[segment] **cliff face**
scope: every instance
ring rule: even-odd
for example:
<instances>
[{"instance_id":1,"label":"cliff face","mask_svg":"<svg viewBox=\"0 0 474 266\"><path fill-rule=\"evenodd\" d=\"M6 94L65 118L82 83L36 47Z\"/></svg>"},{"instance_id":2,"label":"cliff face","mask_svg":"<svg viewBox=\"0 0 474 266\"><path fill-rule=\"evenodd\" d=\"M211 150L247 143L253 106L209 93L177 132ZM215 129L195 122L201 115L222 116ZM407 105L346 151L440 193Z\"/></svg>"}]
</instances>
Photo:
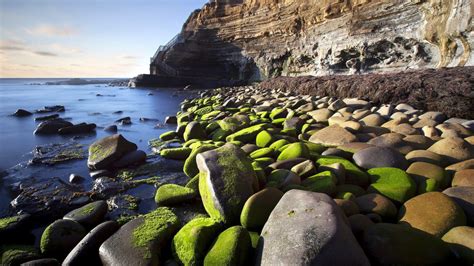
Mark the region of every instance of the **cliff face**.
<instances>
[{"instance_id":1,"label":"cliff face","mask_svg":"<svg viewBox=\"0 0 474 266\"><path fill-rule=\"evenodd\" d=\"M472 52L474 45L474 22L472 18L474 11L474 0L283 0L214 0L192 14L183 27L180 41L173 45L164 52L163 63L177 70L180 76L197 76L235 80L260 80L277 76L287 76L345 74L399 71L408 69L433 68L474 65L474 56Z\"/></svg>"}]
</instances>

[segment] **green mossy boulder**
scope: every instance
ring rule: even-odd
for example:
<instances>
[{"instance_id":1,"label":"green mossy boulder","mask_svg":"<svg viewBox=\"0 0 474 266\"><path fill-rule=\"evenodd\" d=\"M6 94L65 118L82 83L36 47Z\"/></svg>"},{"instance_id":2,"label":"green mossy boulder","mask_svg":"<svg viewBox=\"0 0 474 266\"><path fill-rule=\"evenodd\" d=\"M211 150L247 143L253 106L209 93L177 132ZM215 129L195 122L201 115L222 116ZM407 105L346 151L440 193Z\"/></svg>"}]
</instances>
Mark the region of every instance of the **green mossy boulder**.
<instances>
[{"instance_id":1,"label":"green mossy boulder","mask_svg":"<svg viewBox=\"0 0 474 266\"><path fill-rule=\"evenodd\" d=\"M223 265L232 266L241 266L248 265L252 248L252 244L250 236L247 230L240 226L234 226L229 228L220 234L219 235L213 244L211 248L205 257L204 262L205 266Z\"/></svg>"},{"instance_id":2,"label":"green mossy boulder","mask_svg":"<svg viewBox=\"0 0 474 266\"><path fill-rule=\"evenodd\" d=\"M249 230L250 239L251 237L252 248L255 250L257 248L258 242L260 238L260 234L258 232L250 231Z\"/></svg>"},{"instance_id":3,"label":"green mossy boulder","mask_svg":"<svg viewBox=\"0 0 474 266\"><path fill-rule=\"evenodd\" d=\"M92 228L103 222L108 210L108 206L106 202L102 200L92 202L85 205L66 214L62 219L67 219L75 221L87 228Z\"/></svg>"},{"instance_id":4,"label":"green mossy boulder","mask_svg":"<svg viewBox=\"0 0 474 266\"><path fill-rule=\"evenodd\" d=\"M306 189L307 190L315 192L324 193L330 195L334 195L336 190L336 185L337 179L332 172L328 171L325 171L309 177L302 182L301 185L305 187Z\"/></svg>"},{"instance_id":5,"label":"green mossy boulder","mask_svg":"<svg viewBox=\"0 0 474 266\"><path fill-rule=\"evenodd\" d=\"M274 141L273 137L268 131L264 130L257 135L256 140L256 145L262 148L267 147Z\"/></svg>"},{"instance_id":6,"label":"green mossy boulder","mask_svg":"<svg viewBox=\"0 0 474 266\"><path fill-rule=\"evenodd\" d=\"M216 237L218 236L222 228L221 224L210 218L195 218L182 227L174 237L172 241L172 248L174 257L179 264L184 265L202 265L206 253Z\"/></svg>"},{"instance_id":7,"label":"green mossy boulder","mask_svg":"<svg viewBox=\"0 0 474 266\"><path fill-rule=\"evenodd\" d=\"M191 178L195 176L199 173L199 170L196 163L196 156L200 153L211 150L216 148L217 147L215 145L205 144L198 146L194 148L193 149L191 153L186 160L184 165L183 167L183 171L187 176Z\"/></svg>"},{"instance_id":8,"label":"green mossy boulder","mask_svg":"<svg viewBox=\"0 0 474 266\"><path fill-rule=\"evenodd\" d=\"M76 221L63 219L61 220L57 220L48 226L44 231L41 237L40 246L41 251L45 256L49 256L61 260L65 258L68 254L79 242L87 233L86 229Z\"/></svg>"},{"instance_id":9,"label":"green mossy boulder","mask_svg":"<svg viewBox=\"0 0 474 266\"><path fill-rule=\"evenodd\" d=\"M366 172L370 175L371 180L371 184L367 190L370 193L378 193L400 204L404 203L406 201L416 195L416 184L412 179L406 172L402 170L397 168L384 167L382 168L372 168Z\"/></svg>"},{"instance_id":10,"label":"green mossy boulder","mask_svg":"<svg viewBox=\"0 0 474 266\"><path fill-rule=\"evenodd\" d=\"M163 206L168 206L178 204L192 200L197 197L197 192L193 189L186 187L181 186L174 184L166 184L159 187L156 192L155 197L155 201L158 205Z\"/></svg>"},{"instance_id":11,"label":"green mossy boulder","mask_svg":"<svg viewBox=\"0 0 474 266\"><path fill-rule=\"evenodd\" d=\"M193 121L186 125L186 127L183 136L184 140L187 141L192 139L196 139L203 140L207 139L207 135L205 131L199 122Z\"/></svg>"},{"instance_id":12,"label":"green mossy boulder","mask_svg":"<svg viewBox=\"0 0 474 266\"><path fill-rule=\"evenodd\" d=\"M249 154L252 159L256 159L264 157L269 157L273 156L273 155L275 151L273 149L269 148L261 148Z\"/></svg>"},{"instance_id":13,"label":"green mossy boulder","mask_svg":"<svg viewBox=\"0 0 474 266\"><path fill-rule=\"evenodd\" d=\"M272 171L270 175L267 178L267 182L266 186L268 187L272 187L280 189L284 189L286 187L290 185L298 185L301 183L301 179L298 175L291 171L286 169L277 169Z\"/></svg>"},{"instance_id":14,"label":"green mossy boulder","mask_svg":"<svg viewBox=\"0 0 474 266\"><path fill-rule=\"evenodd\" d=\"M259 124L249 127L245 128L234 133L226 137L226 141L228 142L235 141L239 141L245 143L254 143L256 136L263 130L268 126L265 124Z\"/></svg>"},{"instance_id":15,"label":"green mossy boulder","mask_svg":"<svg viewBox=\"0 0 474 266\"><path fill-rule=\"evenodd\" d=\"M308 147L309 151L315 153L320 154L326 150L328 148L324 146L325 145L310 142L306 141L303 143Z\"/></svg>"},{"instance_id":16,"label":"green mossy boulder","mask_svg":"<svg viewBox=\"0 0 474 266\"><path fill-rule=\"evenodd\" d=\"M94 170L105 169L111 167L113 163L117 161L125 155L136 150L137 150L137 145L127 140L120 134L116 134L98 140L89 146L89 154L87 163L89 168Z\"/></svg>"},{"instance_id":17,"label":"green mossy boulder","mask_svg":"<svg viewBox=\"0 0 474 266\"><path fill-rule=\"evenodd\" d=\"M172 140L179 137L177 133L174 131L168 131L166 132L161 134L159 137L162 141L167 141Z\"/></svg>"},{"instance_id":18,"label":"green mossy boulder","mask_svg":"<svg viewBox=\"0 0 474 266\"><path fill-rule=\"evenodd\" d=\"M200 171L199 186L199 191L205 208L210 217L216 220L228 224L232 224L239 221L241 211L245 203L258 187L258 180L249 158L244 151L237 146L229 143L216 149L198 154L196 161Z\"/></svg>"},{"instance_id":19,"label":"green mossy boulder","mask_svg":"<svg viewBox=\"0 0 474 266\"><path fill-rule=\"evenodd\" d=\"M278 140L274 142L270 145L270 148L274 149L276 151L280 150L283 147L289 144L290 144L288 140L284 139L279 139L281 140Z\"/></svg>"},{"instance_id":20,"label":"green mossy boulder","mask_svg":"<svg viewBox=\"0 0 474 266\"><path fill-rule=\"evenodd\" d=\"M246 202L242 210L240 218L241 225L249 230L260 231L263 227L273 209L282 197L284 193L279 190L275 188L266 188L256 193L249 198Z\"/></svg>"},{"instance_id":21,"label":"green mossy boulder","mask_svg":"<svg viewBox=\"0 0 474 266\"><path fill-rule=\"evenodd\" d=\"M230 132L235 132L242 128L244 125L245 127L245 123L234 117L227 117L219 121L218 122L218 123L222 130Z\"/></svg>"},{"instance_id":22,"label":"green mossy boulder","mask_svg":"<svg viewBox=\"0 0 474 266\"><path fill-rule=\"evenodd\" d=\"M39 254L35 247L31 246L23 245L6 245L4 246L0 246L0 261L1 265L6 266L15 266L30 261L35 260L40 258Z\"/></svg>"},{"instance_id":23,"label":"green mossy boulder","mask_svg":"<svg viewBox=\"0 0 474 266\"><path fill-rule=\"evenodd\" d=\"M281 152L277 159L277 161L281 161L290 159L299 158L309 158L310 154L308 147L303 143L299 142L295 143L293 143L289 145Z\"/></svg>"},{"instance_id":24,"label":"green mossy boulder","mask_svg":"<svg viewBox=\"0 0 474 266\"><path fill-rule=\"evenodd\" d=\"M220 128L218 128L210 134L210 138L211 137L213 141L225 141L226 137L232 133L231 131L227 131Z\"/></svg>"},{"instance_id":25,"label":"green mossy boulder","mask_svg":"<svg viewBox=\"0 0 474 266\"><path fill-rule=\"evenodd\" d=\"M160 152L160 154L163 158L177 160L186 160L189 156L191 154L192 150L191 148L183 147L179 148L174 148L162 149Z\"/></svg>"},{"instance_id":26,"label":"green mossy boulder","mask_svg":"<svg viewBox=\"0 0 474 266\"><path fill-rule=\"evenodd\" d=\"M341 163L344 167L346 172L345 181L346 184L350 184L357 185L361 187L367 187L369 183L369 178L368 174L363 171L351 162L345 159L339 157L333 156L322 156L315 162L319 165L330 165L336 163Z\"/></svg>"},{"instance_id":27,"label":"green mossy boulder","mask_svg":"<svg viewBox=\"0 0 474 266\"><path fill-rule=\"evenodd\" d=\"M214 110L212 106L205 106L201 108L200 108L193 112L195 115L202 116L207 114L213 111Z\"/></svg>"}]
</instances>

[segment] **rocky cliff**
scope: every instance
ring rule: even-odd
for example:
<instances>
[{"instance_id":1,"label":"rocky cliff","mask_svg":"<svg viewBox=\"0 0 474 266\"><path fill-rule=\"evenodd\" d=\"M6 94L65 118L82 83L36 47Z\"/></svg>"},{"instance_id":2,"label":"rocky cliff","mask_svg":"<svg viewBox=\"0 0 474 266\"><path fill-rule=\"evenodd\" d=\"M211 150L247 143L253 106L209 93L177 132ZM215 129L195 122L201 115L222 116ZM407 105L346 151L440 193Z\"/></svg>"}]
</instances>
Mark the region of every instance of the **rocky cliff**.
<instances>
[{"instance_id":1,"label":"rocky cliff","mask_svg":"<svg viewBox=\"0 0 474 266\"><path fill-rule=\"evenodd\" d=\"M179 40L165 51L161 61L168 66L176 70L180 77L204 77L220 79L253 81L279 76L290 76L367 73L372 72L390 72L411 69L448 67L474 65L474 56L472 52L474 45L473 20L474 0L260 0L214 0L192 13L184 25Z\"/></svg>"}]
</instances>

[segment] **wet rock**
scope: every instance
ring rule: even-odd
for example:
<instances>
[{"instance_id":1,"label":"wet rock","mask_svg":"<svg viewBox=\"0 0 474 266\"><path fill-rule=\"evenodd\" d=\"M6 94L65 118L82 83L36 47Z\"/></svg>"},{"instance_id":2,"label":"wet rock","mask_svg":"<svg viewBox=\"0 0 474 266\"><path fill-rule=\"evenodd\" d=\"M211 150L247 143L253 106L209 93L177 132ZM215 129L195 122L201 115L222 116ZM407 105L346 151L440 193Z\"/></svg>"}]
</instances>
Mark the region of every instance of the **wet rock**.
<instances>
[{"instance_id":1,"label":"wet rock","mask_svg":"<svg viewBox=\"0 0 474 266\"><path fill-rule=\"evenodd\" d=\"M360 167L367 169L373 168L384 167L393 167L402 169L406 169L408 166L408 162L402 154L397 151L390 148L380 147L371 147L359 151L354 154L353 157L354 162Z\"/></svg>"},{"instance_id":2,"label":"wet rock","mask_svg":"<svg viewBox=\"0 0 474 266\"><path fill-rule=\"evenodd\" d=\"M41 146L37 146L33 151L33 157L30 162L32 164L41 164L54 165L60 163L67 162L73 160L77 160L86 158L86 152L84 149L83 145L76 142L69 142L65 143L57 144L52 144Z\"/></svg>"},{"instance_id":3,"label":"wet rock","mask_svg":"<svg viewBox=\"0 0 474 266\"><path fill-rule=\"evenodd\" d=\"M250 160L247 156L239 147L232 144L227 144L217 149L204 152L197 155L196 160L200 173L199 190L204 206L210 217L225 223L231 223L239 221L241 211L246 201L254 192L253 184L258 180L252 166Z\"/></svg>"},{"instance_id":4,"label":"wet rock","mask_svg":"<svg viewBox=\"0 0 474 266\"><path fill-rule=\"evenodd\" d=\"M93 143L89 148L88 167L95 170L108 168L115 162L117 161L125 155L137 149L136 144L128 141L121 134L116 134L111 136L101 139Z\"/></svg>"},{"instance_id":5,"label":"wet rock","mask_svg":"<svg viewBox=\"0 0 474 266\"><path fill-rule=\"evenodd\" d=\"M115 125L111 125L106 127L105 126L104 131L112 133L116 133L118 130L117 126Z\"/></svg>"},{"instance_id":6,"label":"wet rock","mask_svg":"<svg viewBox=\"0 0 474 266\"><path fill-rule=\"evenodd\" d=\"M93 123L89 124L85 123L82 123L71 126L62 128L58 130L58 133L62 135L73 134L85 134L90 133L94 131L96 127L96 124Z\"/></svg>"},{"instance_id":7,"label":"wet rock","mask_svg":"<svg viewBox=\"0 0 474 266\"><path fill-rule=\"evenodd\" d=\"M53 257L59 260L64 259L68 254L79 242L87 233L83 226L76 222L71 220L57 220L46 228L41 237L41 241L40 245L41 251L44 255Z\"/></svg>"},{"instance_id":8,"label":"wet rock","mask_svg":"<svg viewBox=\"0 0 474 266\"><path fill-rule=\"evenodd\" d=\"M39 135L57 134L60 129L62 128L69 127L73 125L71 122L66 121L62 119L51 119L53 120L49 120L41 122L37 127L34 132L34 134Z\"/></svg>"},{"instance_id":9,"label":"wet rock","mask_svg":"<svg viewBox=\"0 0 474 266\"><path fill-rule=\"evenodd\" d=\"M159 122L159 119L149 118L144 117L140 117L139 120L141 122Z\"/></svg>"},{"instance_id":10,"label":"wet rock","mask_svg":"<svg viewBox=\"0 0 474 266\"><path fill-rule=\"evenodd\" d=\"M126 190L126 189L131 187L130 183L117 180L107 177L100 177L96 179L95 178L92 190L95 194L96 193L100 194L104 196L109 195L114 195Z\"/></svg>"},{"instance_id":11,"label":"wet rock","mask_svg":"<svg viewBox=\"0 0 474 266\"><path fill-rule=\"evenodd\" d=\"M179 221L176 215L167 208L159 208L154 211L143 216L136 218L122 226L119 230L106 240L99 248L99 254L103 265L158 265L160 260L160 251L177 231L179 226Z\"/></svg>"},{"instance_id":12,"label":"wet rock","mask_svg":"<svg viewBox=\"0 0 474 266\"><path fill-rule=\"evenodd\" d=\"M128 153L115 162L113 163L113 167L118 168L122 168L130 166L138 165L143 164L146 160L147 156L145 152L141 150L136 150Z\"/></svg>"},{"instance_id":13,"label":"wet rock","mask_svg":"<svg viewBox=\"0 0 474 266\"><path fill-rule=\"evenodd\" d=\"M122 117L124 118L117 119L115 122L120 124L121 125L131 125L132 123L131 118L129 117Z\"/></svg>"},{"instance_id":14,"label":"wet rock","mask_svg":"<svg viewBox=\"0 0 474 266\"><path fill-rule=\"evenodd\" d=\"M165 119L165 124L177 124L177 117L175 116L167 116Z\"/></svg>"},{"instance_id":15,"label":"wet rock","mask_svg":"<svg viewBox=\"0 0 474 266\"><path fill-rule=\"evenodd\" d=\"M467 219L468 224L472 226L473 224L474 226L474 187L452 187L443 191L443 193L447 195L457 203L457 205L463 209Z\"/></svg>"},{"instance_id":16,"label":"wet rock","mask_svg":"<svg viewBox=\"0 0 474 266\"><path fill-rule=\"evenodd\" d=\"M102 223L98 225L87 234L71 251L65 259L62 264L65 265L75 266L88 265L100 265L101 261L98 252L100 246L113 234L119 229L119 225L114 221L108 221Z\"/></svg>"},{"instance_id":17,"label":"wet rock","mask_svg":"<svg viewBox=\"0 0 474 266\"><path fill-rule=\"evenodd\" d=\"M270 215L262 231L257 250L257 265L275 265L279 264L296 265L324 265L328 264L339 265L351 264L364 265L370 264L357 242L350 229L344 220L344 215L331 198L323 194L298 190L289 190L281 199ZM334 254L346 254L343 256L334 256Z\"/></svg>"},{"instance_id":18,"label":"wet rock","mask_svg":"<svg viewBox=\"0 0 474 266\"><path fill-rule=\"evenodd\" d=\"M72 183L79 183L83 181L84 179L85 178L81 176L76 174L71 174L69 177L69 182Z\"/></svg>"},{"instance_id":19,"label":"wet rock","mask_svg":"<svg viewBox=\"0 0 474 266\"><path fill-rule=\"evenodd\" d=\"M112 175L113 174L109 171L104 169L102 170L91 171L89 174L91 178L95 179L101 177L111 177Z\"/></svg>"},{"instance_id":20,"label":"wet rock","mask_svg":"<svg viewBox=\"0 0 474 266\"><path fill-rule=\"evenodd\" d=\"M97 225L102 222L107 212L107 205L105 201L98 201L92 202L70 212L66 214L63 218L64 219L72 220L77 222L87 228L91 228Z\"/></svg>"},{"instance_id":21,"label":"wet rock","mask_svg":"<svg viewBox=\"0 0 474 266\"><path fill-rule=\"evenodd\" d=\"M325 128L318 131L310 137L309 141L314 143L318 143L322 144L326 146L337 146L357 141L357 137L345 129L337 125L333 125Z\"/></svg>"},{"instance_id":22,"label":"wet rock","mask_svg":"<svg viewBox=\"0 0 474 266\"><path fill-rule=\"evenodd\" d=\"M24 117L32 115L32 113L26 110L22 109L18 109L11 115L13 116L20 117Z\"/></svg>"},{"instance_id":23,"label":"wet rock","mask_svg":"<svg viewBox=\"0 0 474 266\"><path fill-rule=\"evenodd\" d=\"M36 116L35 121L43 121L55 119L59 118L59 114L51 114L53 115L41 116L37 117Z\"/></svg>"},{"instance_id":24,"label":"wet rock","mask_svg":"<svg viewBox=\"0 0 474 266\"><path fill-rule=\"evenodd\" d=\"M55 112L63 112L65 111L65 107L61 105L55 105L53 106L45 106L44 108L36 110L36 113L40 113Z\"/></svg>"},{"instance_id":25,"label":"wet rock","mask_svg":"<svg viewBox=\"0 0 474 266\"><path fill-rule=\"evenodd\" d=\"M466 225L466 217L462 209L451 198L440 192L429 192L417 196L404 203L400 210L399 215L400 219L399 223L406 224L412 227L423 231L440 238L453 227Z\"/></svg>"},{"instance_id":26,"label":"wet rock","mask_svg":"<svg viewBox=\"0 0 474 266\"><path fill-rule=\"evenodd\" d=\"M19 215L8 217L6 217L0 218L0 239L5 239L13 237L16 234L21 230L25 229L23 228L31 216L28 214L21 214L23 215Z\"/></svg>"},{"instance_id":27,"label":"wet rock","mask_svg":"<svg viewBox=\"0 0 474 266\"><path fill-rule=\"evenodd\" d=\"M451 257L450 251L448 247L442 240L422 231L405 226L394 224L380 223L369 227L365 232L362 244L366 251L368 256L378 265L442 265L448 262Z\"/></svg>"}]
</instances>

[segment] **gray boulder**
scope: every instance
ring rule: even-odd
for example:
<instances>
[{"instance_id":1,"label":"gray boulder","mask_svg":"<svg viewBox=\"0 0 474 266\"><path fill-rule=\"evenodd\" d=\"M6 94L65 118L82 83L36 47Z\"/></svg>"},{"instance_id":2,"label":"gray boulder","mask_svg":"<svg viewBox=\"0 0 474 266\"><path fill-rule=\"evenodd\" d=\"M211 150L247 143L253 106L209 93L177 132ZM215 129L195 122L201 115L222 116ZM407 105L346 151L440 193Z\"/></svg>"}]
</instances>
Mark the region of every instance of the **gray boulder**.
<instances>
[{"instance_id":1,"label":"gray boulder","mask_svg":"<svg viewBox=\"0 0 474 266\"><path fill-rule=\"evenodd\" d=\"M345 221L345 216L333 200L325 194L298 190L290 190L281 199L270 215L262 231L257 248L257 265L370 265L368 260Z\"/></svg>"},{"instance_id":2,"label":"gray boulder","mask_svg":"<svg viewBox=\"0 0 474 266\"><path fill-rule=\"evenodd\" d=\"M357 152L353 155L353 159L356 164L360 167L367 169L382 167L393 167L402 169L406 169L408 166L408 162L404 156L399 152L393 149L385 147L368 147L370 148L363 149Z\"/></svg>"}]
</instances>

